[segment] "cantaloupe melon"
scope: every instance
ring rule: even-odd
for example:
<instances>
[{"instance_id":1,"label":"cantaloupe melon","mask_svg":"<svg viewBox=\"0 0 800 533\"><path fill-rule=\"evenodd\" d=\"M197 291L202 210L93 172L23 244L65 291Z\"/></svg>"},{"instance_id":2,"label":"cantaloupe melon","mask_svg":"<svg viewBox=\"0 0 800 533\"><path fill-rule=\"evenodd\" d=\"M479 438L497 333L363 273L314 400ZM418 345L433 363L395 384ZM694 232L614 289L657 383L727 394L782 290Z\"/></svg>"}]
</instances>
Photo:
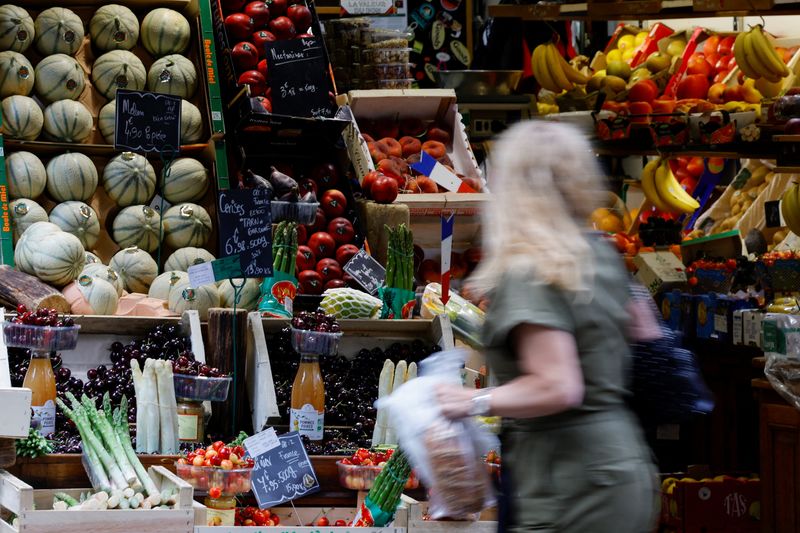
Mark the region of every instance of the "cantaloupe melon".
<instances>
[{"instance_id":1,"label":"cantaloupe melon","mask_svg":"<svg viewBox=\"0 0 800 533\"><path fill-rule=\"evenodd\" d=\"M43 101L47 103L65 99L77 100L83 92L85 85L85 73L77 60L67 54L55 54L42 59L35 67L35 81L34 88L36 93Z\"/></svg>"},{"instance_id":2,"label":"cantaloupe melon","mask_svg":"<svg viewBox=\"0 0 800 533\"><path fill-rule=\"evenodd\" d=\"M90 249L94 247L98 239L100 231L100 226L98 217L95 211L88 205L80 201L68 201L56 205L51 211L49 217L50 222L54 223L64 231L78 237L84 249Z\"/></svg>"},{"instance_id":3,"label":"cantaloupe melon","mask_svg":"<svg viewBox=\"0 0 800 533\"><path fill-rule=\"evenodd\" d=\"M87 140L91 134L93 123L92 113L81 102L70 100L59 100L46 107L44 113L44 131L51 138L56 141L81 143Z\"/></svg>"},{"instance_id":4,"label":"cantaloupe melon","mask_svg":"<svg viewBox=\"0 0 800 533\"><path fill-rule=\"evenodd\" d=\"M10 139L35 140L41 133L44 121L44 116L42 111L37 102L28 96L14 95L3 99L0 107L2 110L2 127L0 131Z\"/></svg>"},{"instance_id":5,"label":"cantaloupe melon","mask_svg":"<svg viewBox=\"0 0 800 533\"><path fill-rule=\"evenodd\" d=\"M160 216L155 210L145 205L134 205L121 210L113 220L112 238L121 248L135 246L148 252L154 252L158 247L161 229L160 224Z\"/></svg>"},{"instance_id":6,"label":"cantaloupe melon","mask_svg":"<svg viewBox=\"0 0 800 533\"><path fill-rule=\"evenodd\" d=\"M64 202L72 200L87 201L95 192L98 182L98 175L96 167L89 157L81 153L67 152L51 159L46 166L47 178L47 190L49 195L58 202Z\"/></svg>"},{"instance_id":7,"label":"cantaloupe melon","mask_svg":"<svg viewBox=\"0 0 800 533\"><path fill-rule=\"evenodd\" d=\"M149 297L156 298L164 300L168 300L170 291L175 285L179 284L188 283L188 275L186 272L176 271L166 271L155 278L150 287L148 294Z\"/></svg>"},{"instance_id":8,"label":"cantaloupe melon","mask_svg":"<svg viewBox=\"0 0 800 533\"><path fill-rule=\"evenodd\" d=\"M121 278L125 287L129 292L133 292L147 294L150 285L155 278L157 274L158 267L154 259L146 252L136 247L130 247L119 251L112 258L109 265Z\"/></svg>"},{"instance_id":9,"label":"cantaloupe melon","mask_svg":"<svg viewBox=\"0 0 800 533\"><path fill-rule=\"evenodd\" d=\"M41 160L33 153L25 151L21 151L8 154L5 159L5 164L6 176L8 183L9 195L12 199L23 198L29 198L34 199L39 197L44 191L46 184L46 172L45 167Z\"/></svg>"},{"instance_id":10,"label":"cantaloupe melon","mask_svg":"<svg viewBox=\"0 0 800 533\"><path fill-rule=\"evenodd\" d=\"M108 144L114 144L115 125L116 113L116 100L111 100L100 109L98 116L98 128L103 137Z\"/></svg>"},{"instance_id":11,"label":"cantaloupe melon","mask_svg":"<svg viewBox=\"0 0 800 533\"><path fill-rule=\"evenodd\" d=\"M187 272L189 267L198 264L215 260L214 255L204 249L195 247L185 247L177 250L170 255L166 261L164 267L165 271L180 271Z\"/></svg>"},{"instance_id":12,"label":"cantaloupe melon","mask_svg":"<svg viewBox=\"0 0 800 533\"><path fill-rule=\"evenodd\" d=\"M157 93L174 95L186 99L191 98L196 92L198 80L194 64L184 56L177 54L171 54L159 59L152 64L147 75L147 85L149 90Z\"/></svg>"},{"instance_id":13,"label":"cantaloupe melon","mask_svg":"<svg viewBox=\"0 0 800 533\"><path fill-rule=\"evenodd\" d=\"M86 265L94 264L98 264L103 265L103 263L101 259L95 254L91 252L87 251L85 254L86 261Z\"/></svg>"},{"instance_id":14,"label":"cantaloupe melon","mask_svg":"<svg viewBox=\"0 0 800 533\"><path fill-rule=\"evenodd\" d=\"M211 219L207 211L199 205L191 203L184 203L169 208L164 215L163 224L166 244L174 248L179 248L191 246L204 246L209 239L212 229Z\"/></svg>"},{"instance_id":15,"label":"cantaloupe melon","mask_svg":"<svg viewBox=\"0 0 800 533\"><path fill-rule=\"evenodd\" d=\"M85 251L78 238L66 232L60 232L49 235L44 239L34 245L28 244L31 248L29 252L30 265L33 270L33 274L41 280L59 287L63 286L69 283L79 275L85 264Z\"/></svg>"},{"instance_id":16,"label":"cantaloupe melon","mask_svg":"<svg viewBox=\"0 0 800 533\"><path fill-rule=\"evenodd\" d=\"M34 21L28 12L23 8L10 4L0 5L0 50L10 50L22 53L25 52L34 41Z\"/></svg>"},{"instance_id":17,"label":"cantaloupe melon","mask_svg":"<svg viewBox=\"0 0 800 533\"><path fill-rule=\"evenodd\" d=\"M39 221L29 225L18 239L15 246L14 257L17 268L22 271L30 274L34 274L30 259L33 250L39 241L57 233L61 232L60 228L52 223L45 221Z\"/></svg>"},{"instance_id":18,"label":"cantaloupe melon","mask_svg":"<svg viewBox=\"0 0 800 533\"><path fill-rule=\"evenodd\" d=\"M139 23L135 14L127 7L117 4L108 4L100 7L94 14L90 22L90 33L92 44L100 50L107 51L118 49L129 50L136 45L139 34Z\"/></svg>"},{"instance_id":19,"label":"cantaloupe melon","mask_svg":"<svg viewBox=\"0 0 800 533\"><path fill-rule=\"evenodd\" d=\"M200 161L192 158L178 158L171 163L169 174L165 177L162 189L162 194L166 200L174 204L184 202L194 202L200 200L205 195L209 185L208 170Z\"/></svg>"},{"instance_id":20,"label":"cantaloupe melon","mask_svg":"<svg viewBox=\"0 0 800 533\"><path fill-rule=\"evenodd\" d=\"M125 152L113 158L105 167L103 171L103 185L109 197L121 206L127 206L146 203L152 198L156 187L156 176L153 168L144 156L131 152Z\"/></svg>"},{"instance_id":21,"label":"cantaloupe melon","mask_svg":"<svg viewBox=\"0 0 800 533\"><path fill-rule=\"evenodd\" d=\"M192 144L202 141L203 127L202 115L196 106L183 98L181 109L181 144Z\"/></svg>"},{"instance_id":22,"label":"cantaloupe melon","mask_svg":"<svg viewBox=\"0 0 800 533\"><path fill-rule=\"evenodd\" d=\"M149 12L142 21L140 35L142 44L151 55L158 57L175 53L182 53L188 46L191 34L190 26L188 20L178 12L167 8L157 8Z\"/></svg>"},{"instance_id":23,"label":"cantaloupe melon","mask_svg":"<svg viewBox=\"0 0 800 533\"><path fill-rule=\"evenodd\" d=\"M116 291L118 296L122 296L124 288L123 282L117 273L110 267L98 262L85 265L80 275L86 275L104 280L112 284Z\"/></svg>"},{"instance_id":24,"label":"cantaloupe melon","mask_svg":"<svg viewBox=\"0 0 800 533\"><path fill-rule=\"evenodd\" d=\"M91 307L94 315L111 315L116 312L119 301L119 296L114 286L104 279L87 275L80 275L77 280L77 286L85 299Z\"/></svg>"},{"instance_id":25,"label":"cantaloupe melon","mask_svg":"<svg viewBox=\"0 0 800 533\"><path fill-rule=\"evenodd\" d=\"M206 320L208 316L208 310L213 307L219 307L220 301L220 297L216 285L209 284L198 287L191 287L187 275L187 280L172 287L169 293L168 306L170 310L180 315L187 310L197 310L200 316L201 320Z\"/></svg>"},{"instance_id":26,"label":"cantaloupe melon","mask_svg":"<svg viewBox=\"0 0 800 533\"><path fill-rule=\"evenodd\" d=\"M33 89L35 81L35 71L31 63L25 56L20 53L12 51L4 51L0 53L0 98L5 98L12 95L19 95L26 96L30 94Z\"/></svg>"},{"instance_id":27,"label":"cantaloupe melon","mask_svg":"<svg viewBox=\"0 0 800 533\"><path fill-rule=\"evenodd\" d=\"M23 233L34 223L48 220L47 212L38 203L33 200L25 198L20 198L9 203L9 209L14 238L19 239Z\"/></svg>"},{"instance_id":28,"label":"cantaloupe melon","mask_svg":"<svg viewBox=\"0 0 800 533\"><path fill-rule=\"evenodd\" d=\"M113 50L102 55L95 62L92 69L92 80L95 87L101 94L110 100L115 98L117 89L141 90L145 87L146 79L146 70L140 59L132 53L126 50Z\"/></svg>"},{"instance_id":29,"label":"cantaloupe melon","mask_svg":"<svg viewBox=\"0 0 800 533\"><path fill-rule=\"evenodd\" d=\"M85 31L81 18L71 10L60 7L53 7L43 11L36 17L34 25L35 29L35 39L36 47L41 54L45 56L60 53L75 55L83 41Z\"/></svg>"}]
</instances>

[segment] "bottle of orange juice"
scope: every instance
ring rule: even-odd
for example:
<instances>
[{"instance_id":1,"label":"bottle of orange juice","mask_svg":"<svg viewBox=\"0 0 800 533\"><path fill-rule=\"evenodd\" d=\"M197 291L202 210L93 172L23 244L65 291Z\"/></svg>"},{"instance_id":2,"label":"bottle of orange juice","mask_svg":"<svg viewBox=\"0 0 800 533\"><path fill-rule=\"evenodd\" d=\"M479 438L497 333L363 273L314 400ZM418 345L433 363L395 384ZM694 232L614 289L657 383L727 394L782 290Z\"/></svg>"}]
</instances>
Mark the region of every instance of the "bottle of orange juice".
<instances>
[{"instance_id":1,"label":"bottle of orange juice","mask_svg":"<svg viewBox=\"0 0 800 533\"><path fill-rule=\"evenodd\" d=\"M52 435L55 431L56 411L55 401L57 394L55 376L48 352L32 351L31 360L23 382L23 387L28 388L32 391L32 399L31 403L33 414L32 419L38 421L39 432L44 436Z\"/></svg>"},{"instance_id":2,"label":"bottle of orange juice","mask_svg":"<svg viewBox=\"0 0 800 533\"><path fill-rule=\"evenodd\" d=\"M324 384L320 368L318 355L310 354L302 354L300 364L292 388L290 416L290 431L296 431L314 441L323 440L324 424L324 415L325 393Z\"/></svg>"}]
</instances>

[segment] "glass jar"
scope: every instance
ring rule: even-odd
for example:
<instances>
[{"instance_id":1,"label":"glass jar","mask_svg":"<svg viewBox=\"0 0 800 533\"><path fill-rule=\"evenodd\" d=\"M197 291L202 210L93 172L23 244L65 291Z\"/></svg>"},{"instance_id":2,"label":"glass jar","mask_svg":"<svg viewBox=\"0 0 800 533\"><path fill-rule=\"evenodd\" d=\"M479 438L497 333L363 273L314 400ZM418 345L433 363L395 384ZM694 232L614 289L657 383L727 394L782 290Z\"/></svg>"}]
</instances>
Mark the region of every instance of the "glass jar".
<instances>
[{"instance_id":1,"label":"glass jar","mask_svg":"<svg viewBox=\"0 0 800 533\"><path fill-rule=\"evenodd\" d=\"M206 514L208 526L234 526L235 522L236 504L236 499L232 496L222 496L218 498L205 497L204 503L207 508Z\"/></svg>"},{"instance_id":2,"label":"glass jar","mask_svg":"<svg viewBox=\"0 0 800 533\"><path fill-rule=\"evenodd\" d=\"M180 442L202 442L204 439L204 421L205 411L202 402L179 399L177 404L178 426L178 434Z\"/></svg>"}]
</instances>

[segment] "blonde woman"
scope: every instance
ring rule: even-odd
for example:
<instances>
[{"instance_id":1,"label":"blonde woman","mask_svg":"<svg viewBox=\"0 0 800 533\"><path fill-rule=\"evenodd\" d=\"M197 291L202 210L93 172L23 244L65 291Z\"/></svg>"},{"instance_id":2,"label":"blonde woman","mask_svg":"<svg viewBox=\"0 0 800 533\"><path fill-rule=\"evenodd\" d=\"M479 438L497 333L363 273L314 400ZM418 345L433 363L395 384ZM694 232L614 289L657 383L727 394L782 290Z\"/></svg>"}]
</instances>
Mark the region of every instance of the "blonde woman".
<instances>
[{"instance_id":1,"label":"blonde woman","mask_svg":"<svg viewBox=\"0 0 800 533\"><path fill-rule=\"evenodd\" d=\"M484 333L487 361L500 386L480 391L445 386L437 391L445 416L492 415L503 417L503 482L507 498L501 529L509 531L648 533L653 530L657 495L655 469L635 418L625 405L627 364L630 356L626 335L629 322L627 277L617 253L599 236L586 232L586 221L603 197L602 178L591 147L578 130L562 124L534 121L517 124L504 133L492 151L492 200L483 213L484 260L471 280L471 289L490 298Z\"/></svg>"}]
</instances>

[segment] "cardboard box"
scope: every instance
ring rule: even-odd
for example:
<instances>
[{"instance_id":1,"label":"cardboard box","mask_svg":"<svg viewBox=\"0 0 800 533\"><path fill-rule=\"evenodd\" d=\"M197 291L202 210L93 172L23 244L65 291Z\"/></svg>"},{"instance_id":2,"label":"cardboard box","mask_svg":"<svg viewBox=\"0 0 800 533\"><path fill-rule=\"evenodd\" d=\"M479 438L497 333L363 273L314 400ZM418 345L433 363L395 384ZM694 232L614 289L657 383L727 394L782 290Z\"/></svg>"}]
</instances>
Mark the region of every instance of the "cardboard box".
<instances>
[{"instance_id":1,"label":"cardboard box","mask_svg":"<svg viewBox=\"0 0 800 533\"><path fill-rule=\"evenodd\" d=\"M647 287L652 295L669 289L686 287L687 279L683 263L671 252L658 251L641 253L634 258L634 263L637 268L636 278Z\"/></svg>"},{"instance_id":2,"label":"cardboard box","mask_svg":"<svg viewBox=\"0 0 800 533\"><path fill-rule=\"evenodd\" d=\"M755 307L750 301L719 295L717 295L714 320L714 332L711 338L727 343L734 343L737 336L735 328L735 312ZM738 338L741 339L741 321L739 325Z\"/></svg>"},{"instance_id":3,"label":"cardboard box","mask_svg":"<svg viewBox=\"0 0 800 533\"><path fill-rule=\"evenodd\" d=\"M667 323L668 327L673 330L678 331L681 325L681 293L677 289L664 294L661 304L661 309L663 318Z\"/></svg>"},{"instance_id":4,"label":"cardboard box","mask_svg":"<svg viewBox=\"0 0 800 533\"><path fill-rule=\"evenodd\" d=\"M760 348L762 345L762 325L764 313L758 310L745 310L743 313L743 344Z\"/></svg>"},{"instance_id":5,"label":"cardboard box","mask_svg":"<svg viewBox=\"0 0 800 533\"><path fill-rule=\"evenodd\" d=\"M761 483L760 479L737 478L729 476L717 476L696 481L685 478L675 481L673 485L666 484L666 490L662 491L661 525L683 533L756 533L761 531L760 517L761 499ZM684 476L677 473L676 478Z\"/></svg>"},{"instance_id":6,"label":"cardboard box","mask_svg":"<svg viewBox=\"0 0 800 533\"><path fill-rule=\"evenodd\" d=\"M712 338L715 328L715 318L717 298L715 294L711 293L697 296L697 307L696 334L697 338L706 339Z\"/></svg>"},{"instance_id":7,"label":"cardboard box","mask_svg":"<svg viewBox=\"0 0 800 533\"><path fill-rule=\"evenodd\" d=\"M685 339L693 339L696 335L697 312L699 297L688 293L682 293L680 302L681 310L681 320L679 330L683 332Z\"/></svg>"},{"instance_id":8,"label":"cardboard box","mask_svg":"<svg viewBox=\"0 0 800 533\"><path fill-rule=\"evenodd\" d=\"M745 309L742 309L733 311L732 320L732 338L731 340L734 345L744 345L744 317Z\"/></svg>"}]
</instances>

